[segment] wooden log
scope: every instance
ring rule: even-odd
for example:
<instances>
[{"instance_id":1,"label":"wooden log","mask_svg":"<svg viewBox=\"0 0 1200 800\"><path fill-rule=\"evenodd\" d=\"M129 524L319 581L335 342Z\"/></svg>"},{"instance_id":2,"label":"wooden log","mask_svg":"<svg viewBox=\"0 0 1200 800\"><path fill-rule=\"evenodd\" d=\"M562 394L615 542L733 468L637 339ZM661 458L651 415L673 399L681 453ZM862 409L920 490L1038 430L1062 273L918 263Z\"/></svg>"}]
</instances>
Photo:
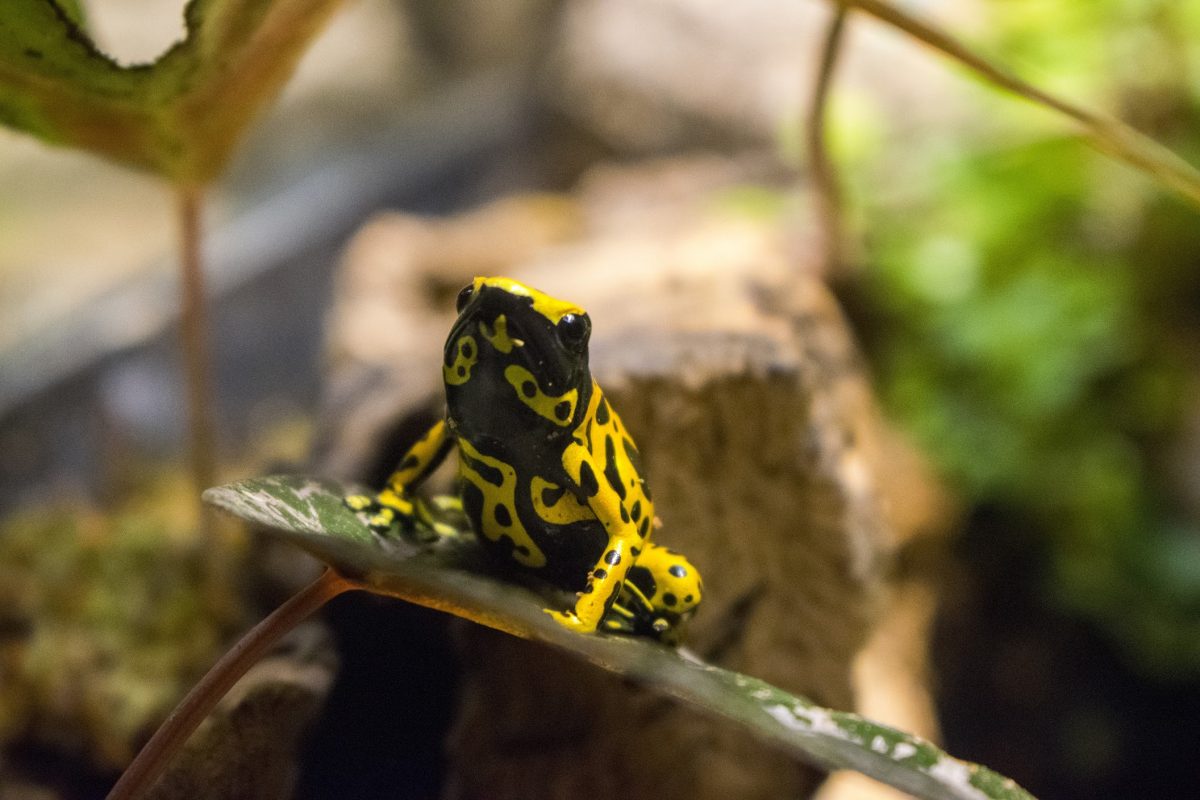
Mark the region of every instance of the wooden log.
<instances>
[{"instance_id":1,"label":"wooden log","mask_svg":"<svg viewBox=\"0 0 1200 800\"><path fill-rule=\"evenodd\" d=\"M587 308L593 319L592 370L640 446L663 525L653 538L686 553L705 575L706 599L689 632L688 646L702 657L751 674L834 707L853 708L852 665L875 612L886 540L870 463L875 417L857 353L835 302L820 281L797 266L775 225L727 212L713 213L707 201L723 184L721 167L692 165L682 174L650 170L595 182L564 208L572 225L545 225L544 205L506 204L448 224L391 216L371 224L351 250L331 328L331 351L340 377L335 397L356 399L353 414L330 404L324 464L361 477L378 458L365 446L405 410L437 398L442 335L450 327L453 291L478 270L472 258L451 265L430 256L472 227L496 231L495 214L525 232L509 264L498 264L504 238L480 244L489 271L501 271ZM449 798L608 797L699 798L804 796L817 784L816 774L717 722L537 645L471 627L460 632L463 678L458 715L449 739ZM529 237L524 215L543 232Z\"/></svg>"}]
</instances>

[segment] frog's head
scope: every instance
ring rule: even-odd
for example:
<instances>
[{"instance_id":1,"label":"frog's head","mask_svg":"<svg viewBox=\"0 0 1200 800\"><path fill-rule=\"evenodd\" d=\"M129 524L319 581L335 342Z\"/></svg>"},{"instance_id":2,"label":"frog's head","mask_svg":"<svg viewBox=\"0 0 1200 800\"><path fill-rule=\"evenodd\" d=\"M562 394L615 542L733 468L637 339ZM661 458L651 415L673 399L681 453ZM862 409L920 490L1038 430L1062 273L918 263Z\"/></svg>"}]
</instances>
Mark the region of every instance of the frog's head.
<instances>
[{"instance_id":1,"label":"frog's head","mask_svg":"<svg viewBox=\"0 0 1200 800\"><path fill-rule=\"evenodd\" d=\"M585 413L592 388L587 356L591 322L584 310L507 278L477 278L459 293L457 304L459 316L446 341L443 371L450 419L458 431L469 438L485 436L502 440L534 434L549 438L569 436Z\"/></svg>"}]
</instances>

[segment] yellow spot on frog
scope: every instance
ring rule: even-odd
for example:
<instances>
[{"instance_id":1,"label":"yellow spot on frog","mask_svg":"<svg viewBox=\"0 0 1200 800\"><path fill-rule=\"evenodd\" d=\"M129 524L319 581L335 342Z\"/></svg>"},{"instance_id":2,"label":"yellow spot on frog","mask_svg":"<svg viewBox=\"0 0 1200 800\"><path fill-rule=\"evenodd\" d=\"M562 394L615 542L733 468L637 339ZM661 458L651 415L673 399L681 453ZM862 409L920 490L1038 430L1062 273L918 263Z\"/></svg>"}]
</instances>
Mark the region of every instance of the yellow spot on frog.
<instances>
[{"instance_id":1,"label":"yellow spot on frog","mask_svg":"<svg viewBox=\"0 0 1200 800\"><path fill-rule=\"evenodd\" d=\"M578 400L578 390L572 389L559 396L551 396L542 391L532 373L520 365L510 365L505 370L504 375L522 402L541 416L560 426L567 426L573 418Z\"/></svg>"},{"instance_id":2,"label":"yellow spot on frog","mask_svg":"<svg viewBox=\"0 0 1200 800\"><path fill-rule=\"evenodd\" d=\"M470 378L471 370L478 358L478 346L473 336L468 334L459 338L456 344L455 358L452 364L443 366L443 375L445 383L452 385L460 385L466 383Z\"/></svg>"},{"instance_id":3,"label":"yellow spot on frog","mask_svg":"<svg viewBox=\"0 0 1200 800\"><path fill-rule=\"evenodd\" d=\"M504 354L510 353L515 346L521 346L521 342L510 337L507 328L507 319L505 315L499 315L495 321L494 327L491 331L483 321L479 323L480 334L489 341L496 350Z\"/></svg>"}]
</instances>

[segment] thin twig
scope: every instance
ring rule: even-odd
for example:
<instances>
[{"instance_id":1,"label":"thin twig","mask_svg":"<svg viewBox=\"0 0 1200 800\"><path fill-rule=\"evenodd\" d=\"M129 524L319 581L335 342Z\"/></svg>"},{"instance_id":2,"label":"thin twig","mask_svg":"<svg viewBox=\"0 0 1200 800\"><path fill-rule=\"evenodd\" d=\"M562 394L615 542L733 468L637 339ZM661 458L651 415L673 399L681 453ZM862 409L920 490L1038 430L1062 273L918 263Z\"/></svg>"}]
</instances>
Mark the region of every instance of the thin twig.
<instances>
[{"instance_id":1,"label":"thin twig","mask_svg":"<svg viewBox=\"0 0 1200 800\"><path fill-rule=\"evenodd\" d=\"M212 421L212 393L205 292L201 250L203 190L193 186L185 186L178 189L179 236L181 279L181 328L186 377L186 392L189 458L193 482L196 486L197 502L201 492L216 484L214 428ZM208 528L204 521L208 516L201 505L201 527Z\"/></svg>"},{"instance_id":2,"label":"thin twig","mask_svg":"<svg viewBox=\"0 0 1200 800\"><path fill-rule=\"evenodd\" d=\"M143 795L164 771L172 756L184 745L191 734L239 679L285 634L331 599L346 591L361 588L359 584L342 577L331 569L327 569L318 579L295 595L243 636L204 676L191 690L145 745L108 794L107 800L132 800Z\"/></svg>"},{"instance_id":3,"label":"thin twig","mask_svg":"<svg viewBox=\"0 0 1200 800\"><path fill-rule=\"evenodd\" d=\"M843 221L841 191L835 168L829 156L826 141L826 113L832 80L844 34L847 10L843 4L834 9L823 44L809 111L807 130L807 150L814 195L819 234L822 238L823 273L828 277L834 277L845 265L845 231Z\"/></svg>"},{"instance_id":4,"label":"thin twig","mask_svg":"<svg viewBox=\"0 0 1200 800\"><path fill-rule=\"evenodd\" d=\"M1200 205L1200 171L1169 149L1118 120L1084 108L1038 88L974 52L959 40L881 0L832 0L844 8L855 8L899 29L945 55L960 62L994 84L1028 100L1059 112L1077 123L1094 147L1149 174L1194 204Z\"/></svg>"}]
</instances>

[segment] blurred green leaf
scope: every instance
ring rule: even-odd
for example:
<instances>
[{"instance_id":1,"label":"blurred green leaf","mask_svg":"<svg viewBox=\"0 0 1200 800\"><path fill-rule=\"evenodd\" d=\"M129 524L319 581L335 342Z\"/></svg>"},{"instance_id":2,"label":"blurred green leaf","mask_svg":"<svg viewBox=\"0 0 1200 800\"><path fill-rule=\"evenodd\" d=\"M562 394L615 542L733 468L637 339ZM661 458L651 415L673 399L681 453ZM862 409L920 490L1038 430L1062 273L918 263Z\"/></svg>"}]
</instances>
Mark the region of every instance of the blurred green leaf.
<instances>
[{"instance_id":1,"label":"blurred green leaf","mask_svg":"<svg viewBox=\"0 0 1200 800\"><path fill-rule=\"evenodd\" d=\"M81 29L85 29L86 25L86 13L80 0L51 0L56 4L67 19L76 26Z\"/></svg>"},{"instance_id":2,"label":"blurred green leaf","mask_svg":"<svg viewBox=\"0 0 1200 800\"><path fill-rule=\"evenodd\" d=\"M0 21L0 122L52 143L79 148L133 167L149 170L180 184L203 184L219 174L243 131L261 107L275 96L307 45L342 0L192 0L185 9L187 37L149 65L123 66L98 50L79 25L78 6L61 6L53 0L7 0Z\"/></svg>"},{"instance_id":3,"label":"blurred green leaf","mask_svg":"<svg viewBox=\"0 0 1200 800\"><path fill-rule=\"evenodd\" d=\"M530 591L489 574L469 533L425 548L396 538L386 540L371 533L354 514L343 506L344 486L298 476L278 476L245 481L206 491L205 500L242 518L267 527L271 535L302 548L371 591L442 610L521 637L550 643L587 661L741 725L756 736L812 764L831 769L853 769L902 790L927 798L996 798L1029 800L1030 795L1011 781L983 767L954 759L924 740L852 714L822 708L751 677L708 665L685 652L645 639L604 635L579 635L563 629L542 611L547 601Z\"/></svg>"},{"instance_id":4,"label":"blurred green leaf","mask_svg":"<svg viewBox=\"0 0 1200 800\"><path fill-rule=\"evenodd\" d=\"M1023 79L1013 72L985 56L975 47L969 46L946 31L928 23L897 5L883 0L850 0L846 4L900 30L926 45L963 65L988 82L1071 120L1094 148L1151 176L1162 185L1170 188L1195 205L1200 205L1200 171L1176 153L1122 121L1082 106L1060 94L1050 92ZM1180 59L1164 59L1168 70L1178 72L1187 66ZM1061 26L1056 25L1051 29L1056 36Z\"/></svg>"},{"instance_id":5,"label":"blurred green leaf","mask_svg":"<svg viewBox=\"0 0 1200 800\"><path fill-rule=\"evenodd\" d=\"M1039 590L1066 610L1099 623L1134 664L1172 676L1200 669L1200 572L1175 568L1179 527L1200 540L1200 524L1176 474L1193 449L1184 433L1200 387L1195 365L1200 280L1194 267L1200 239L1195 209L1160 196L1144 179L1046 127L1039 135L1026 112L983 98L977 128L951 126L904 146L904 193L879 192L877 186L897 169L894 155L883 154L856 174L872 246L870 271L864 274L864 323L870 328L884 401L895 418L915 435L967 501L1029 530L1012 536L1009 547L1045 544ZM1172 3L1101 0L1086 7L1021 0L994 11L985 46L1000 44L1006 60L1041 64L1055 89L1103 99L1182 154L1200 154L1200 89L1184 67L1200 56L1198 41L1181 34L1200 12Z\"/></svg>"}]
</instances>

